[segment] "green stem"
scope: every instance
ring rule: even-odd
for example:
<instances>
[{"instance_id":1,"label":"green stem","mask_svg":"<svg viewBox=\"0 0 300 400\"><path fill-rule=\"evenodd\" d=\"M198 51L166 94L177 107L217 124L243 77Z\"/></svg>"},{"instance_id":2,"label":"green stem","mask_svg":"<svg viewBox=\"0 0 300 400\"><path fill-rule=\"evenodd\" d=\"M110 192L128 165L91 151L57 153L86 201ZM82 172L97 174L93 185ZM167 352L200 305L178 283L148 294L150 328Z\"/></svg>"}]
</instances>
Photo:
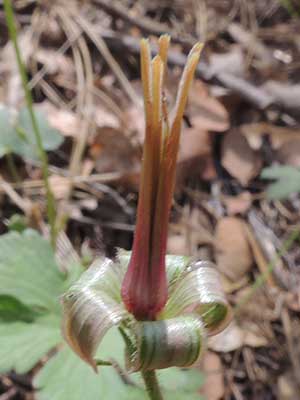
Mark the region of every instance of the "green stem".
<instances>
[{"instance_id":1,"label":"green stem","mask_svg":"<svg viewBox=\"0 0 300 400\"><path fill-rule=\"evenodd\" d=\"M156 375L155 370L150 370L152 371L142 371L141 374L144 381L147 392L149 396L150 400L163 400L163 398ZM119 331L128 349L131 354L134 352L134 347L130 338L123 327L119 327Z\"/></svg>"},{"instance_id":2,"label":"green stem","mask_svg":"<svg viewBox=\"0 0 300 400\"><path fill-rule=\"evenodd\" d=\"M153 400L163 400L163 398L159 385L156 375L155 370L151 370L153 371L145 371L141 372L146 388L148 394L150 399Z\"/></svg>"},{"instance_id":3,"label":"green stem","mask_svg":"<svg viewBox=\"0 0 300 400\"><path fill-rule=\"evenodd\" d=\"M20 183L21 181L21 179L16 166L14 159L11 152L10 154L10 152L6 154L7 163L9 171L14 182Z\"/></svg>"},{"instance_id":4,"label":"green stem","mask_svg":"<svg viewBox=\"0 0 300 400\"><path fill-rule=\"evenodd\" d=\"M17 39L17 32L11 0L4 0L4 4L5 16L9 32L9 35L14 47L16 57L19 71L21 77L23 89L25 94L25 98L34 133L35 137L38 155L42 165L43 178L46 191L47 205L47 216L50 227L51 243L53 247L55 247L56 235L55 223L56 215L54 197L49 184L49 173L48 158L43 146L41 135L33 108L33 101L31 93L28 86L28 79L25 67L21 55Z\"/></svg>"}]
</instances>

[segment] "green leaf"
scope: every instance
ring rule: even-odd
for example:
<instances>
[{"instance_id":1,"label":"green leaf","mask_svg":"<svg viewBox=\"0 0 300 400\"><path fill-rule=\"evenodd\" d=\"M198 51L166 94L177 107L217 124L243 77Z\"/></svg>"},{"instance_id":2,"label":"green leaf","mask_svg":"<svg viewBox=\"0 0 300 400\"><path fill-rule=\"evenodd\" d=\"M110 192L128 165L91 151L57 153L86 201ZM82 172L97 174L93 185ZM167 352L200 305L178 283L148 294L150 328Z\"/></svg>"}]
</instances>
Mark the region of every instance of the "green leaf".
<instances>
[{"instance_id":1,"label":"green leaf","mask_svg":"<svg viewBox=\"0 0 300 400\"><path fill-rule=\"evenodd\" d=\"M78 358L69 348L65 348L50 360L36 377L34 381L35 387L39 390L37 396L38 400L65 400L70 399L74 400L117 399L122 400L131 399L127 390L128 387L130 393L134 389L124 384L121 378L115 369L111 367L102 367L97 375L92 368ZM144 397L135 397L142 399ZM141 392L143 395L143 391L137 390Z\"/></svg>"},{"instance_id":2,"label":"green leaf","mask_svg":"<svg viewBox=\"0 0 300 400\"><path fill-rule=\"evenodd\" d=\"M191 393L173 392L166 392L164 395L164 400L203 400L203 397L198 393Z\"/></svg>"},{"instance_id":3,"label":"green leaf","mask_svg":"<svg viewBox=\"0 0 300 400\"><path fill-rule=\"evenodd\" d=\"M17 299L11 296L7 295L0 295L0 322L11 322L15 321L32 322L37 315L34 311L25 305Z\"/></svg>"},{"instance_id":4,"label":"green leaf","mask_svg":"<svg viewBox=\"0 0 300 400\"><path fill-rule=\"evenodd\" d=\"M9 219L7 225L8 230L13 231L22 232L28 227L28 223L27 220L25 216L20 214L13 214Z\"/></svg>"},{"instance_id":5,"label":"green leaf","mask_svg":"<svg viewBox=\"0 0 300 400\"><path fill-rule=\"evenodd\" d=\"M36 160L38 159L36 141L34 133L28 111L26 108L21 109L16 122L14 124L12 114L8 108L2 107L0 110L0 157L11 152L15 153L25 158ZM63 141L62 135L55 129L51 128L44 113L39 110L35 110L36 119L40 130L43 146L45 150L54 150L58 148Z\"/></svg>"},{"instance_id":6,"label":"green leaf","mask_svg":"<svg viewBox=\"0 0 300 400\"><path fill-rule=\"evenodd\" d=\"M59 314L60 310L59 298L65 289L64 275L60 273L56 264L51 246L48 241L44 239L36 232L32 230L26 230L22 234L15 232L11 232L2 236L0 242L0 294L13 296L26 305L30 307L34 306Z\"/></svg>"},{"instance_id":7,"label":"green leaf","mask_svg":"<svg viewBox=\"0 0 300 400\"><path fill-rule=\"evenodd\" d=\"M16 322L0 324L0 372L2 373L13 369L18 373L25 373L37 364L37 363L44 355L61 341L61 335L59 327L59 318L52 316L43 316L35 320L34 323Z\"/></svg>"},{"instance_id":8,"label":"green leaf","mask_svg":"<svg viewBox=\"0 0 300 400\"><path fill-rule=\"evenodd\" d=\"M266 168L262 171L261 178L266 179L274 179L278 181L268 186L267 192L267 196L271 199L282 199L288 197L291 193L295 193L300 192L300 171L296 168L289 166L275 166Z\"/></svg>"},{"instance_id":9,"label":"green leaf","mask_svg":"<svg viewBox=\"0 0 300 400\"><path fill-rule=\"evenodd\" d=\"M1 107L0 110L0 157L3 157L4 155L13 151L12 149L16 147L19 139L17 137L11 121L12 118L8 108L4 107Z\"/></svg>"},{"instance_id":10,"label":"green leaf","mask_svg":"<svg viewBox=\"0 0 300 400\"><path fill-rule=\"evenodd\" d=\"M199 370L192 369L188 369L184 370L174 367L163 370L157 372L158 378L161 385L164 388L168 391L175 392L179 391L180 392L186 392L190 393L199 391L204 382L204 377Z\"/></svg>"},{"instance_id":11,"label":"green leaf","mask_svg":"<svg viewBox=\"0 0 300 400\"><path fill-rule=\"evenodd\" d=\"M15 151L20 155L26 158L35 159L37 158L36 147L36 142L34 132L31 121L29 113L27 108L24 108L20 111L16 127L22 131L25 135L25 140L20 140L18 150ZM39 110L35 110L35 114L39 128L41 136L44 149L48 151L57 149L63 141L63 137L57 130L52 128L49 124L47 120L46 116L43 112Z\"/></svg>"}]
</instances>

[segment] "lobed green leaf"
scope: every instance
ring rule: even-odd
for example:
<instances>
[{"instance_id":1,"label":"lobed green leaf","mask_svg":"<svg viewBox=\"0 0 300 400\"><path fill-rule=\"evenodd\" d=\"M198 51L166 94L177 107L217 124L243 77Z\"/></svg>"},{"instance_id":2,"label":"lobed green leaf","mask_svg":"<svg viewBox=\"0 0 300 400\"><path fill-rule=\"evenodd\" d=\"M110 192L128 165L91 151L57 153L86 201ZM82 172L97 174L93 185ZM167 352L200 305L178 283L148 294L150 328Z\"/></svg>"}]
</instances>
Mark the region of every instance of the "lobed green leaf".
<instances>
[{"instance_id":1,"label":"lobed green leaf","mask_svg":"<svg viewBox=\"0 0 300 400\"><path fill-rule=\"evenodd\" d=\"M16 121L14 123L12 114L7 107L0 107L0 157L1 157L8 153L16 153L22 157L34 160L38 159L36 147L36 143L34 133L28 111L26 108L21 109ZM44 113L39 110L35 110L35 113L38 125L40 129L43 146L45 150L54 150L58 148L63 141L62 135L55 129L50 126Z\"/></svg>"},{"instance_id":2,"label":"lobed green leaf","mask_svg":"<svg viewBox=\"0 0 300 400\"><path fill-rule=\"evenodd\" d=\"M0 242L0 294L12 296L16 298L26 306L39 308L60 315L60 310L59 298L65 289L65 276L59 271L55 261L53 251L48 241L41 237L36 231L30 230L26 230L21 234L17 232L11 232L2 236Z\"/></svg>"},{"instance_id":3,"label":"lobed green leaf","mask_svg":"<svg viewBox=\"0 0 300 400\"><path fill-rule=\"evenodd\" d=\"M267 192L267 196L271 199L283 199L289 196L290 194L300 192L300 170L294 167L290 166L282 166L278 165L270 167L264 169L261 175L261 178L266 179L273 179L277 181L269 185Z\"/></svg>"},{"instance_id":4,"label":"lobed green leaf","mask_svg":"<svg viewBox=\"0 0 300 400\"><path fill-rule=\"evenodd\" d=\"M61 335L58 316L46 315L34 320L34 323L27 323L20 321L0 324L0 338L1 342L0 351L0 372L3 373L13 369L18 373L25 373L35 366L46 353L58 344L61 340Z\"/></svg>"}]
</instances>

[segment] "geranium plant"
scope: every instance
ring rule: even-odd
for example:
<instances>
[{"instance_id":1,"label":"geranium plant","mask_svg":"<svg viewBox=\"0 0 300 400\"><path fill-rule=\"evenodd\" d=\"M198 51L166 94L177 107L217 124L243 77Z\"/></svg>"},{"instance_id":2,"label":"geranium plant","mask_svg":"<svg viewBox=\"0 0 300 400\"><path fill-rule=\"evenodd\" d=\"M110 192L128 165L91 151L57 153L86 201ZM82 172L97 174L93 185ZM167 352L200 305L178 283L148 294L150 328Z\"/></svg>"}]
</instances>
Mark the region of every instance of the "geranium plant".
<instances>
[{"instance_id":1,"label":"geranium plant","mask_svg":"<svg viewBox=\"0 0 300 400\"><path fill-rule=\"evenodd\" d=\"M119 250L116 260L106 259L96 260L62 298L64 314L63 319L63 330L65 338L73 350L96 371L98 366L107 362L95 359L96 350L104 336L111 327L117 326L126 344L126 367L129 372L141 372L151 399L163 399L155 374L155 370L174 366L187 367L194 365L199 359L205 346L206 337L222 330L230 319L230 311L221 287L218 274L213 264L207 261L192 261L189 257L166 255L166 248L168 223L175 182L175 174L181 127L189 89L198 63L202 45L198 43L192 48L182 75L174 109L170 121L163 89L166 72L167 53L170 39L168 35L162 35L158 43L158 54L151 60L149 44L147 40L141 40L141 69L143 86L146 128L136 226L132 252Z\"/></svg>"}]
</instances>

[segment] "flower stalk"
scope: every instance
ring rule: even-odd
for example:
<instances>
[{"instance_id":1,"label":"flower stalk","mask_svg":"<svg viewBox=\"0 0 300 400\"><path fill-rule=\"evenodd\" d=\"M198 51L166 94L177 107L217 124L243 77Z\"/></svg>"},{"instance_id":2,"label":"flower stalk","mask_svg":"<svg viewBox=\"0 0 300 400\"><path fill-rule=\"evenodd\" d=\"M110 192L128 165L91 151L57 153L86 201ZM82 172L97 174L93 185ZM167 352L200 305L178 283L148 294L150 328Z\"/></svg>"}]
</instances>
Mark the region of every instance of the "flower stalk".
<instances>
[{"instance_id":1,"label":"flower stalk","mask_svg":"<svg viewBox=\"0 0 300 400\"><path fill-rule=\"evenodd\" d=\"M147 392L149 396L150 400L163 400L163 398L158 382L156 374L157 373L153 370L149 371L146 371L142 372L142 376L144 381Z\"/></svg>"}]
</instances>

